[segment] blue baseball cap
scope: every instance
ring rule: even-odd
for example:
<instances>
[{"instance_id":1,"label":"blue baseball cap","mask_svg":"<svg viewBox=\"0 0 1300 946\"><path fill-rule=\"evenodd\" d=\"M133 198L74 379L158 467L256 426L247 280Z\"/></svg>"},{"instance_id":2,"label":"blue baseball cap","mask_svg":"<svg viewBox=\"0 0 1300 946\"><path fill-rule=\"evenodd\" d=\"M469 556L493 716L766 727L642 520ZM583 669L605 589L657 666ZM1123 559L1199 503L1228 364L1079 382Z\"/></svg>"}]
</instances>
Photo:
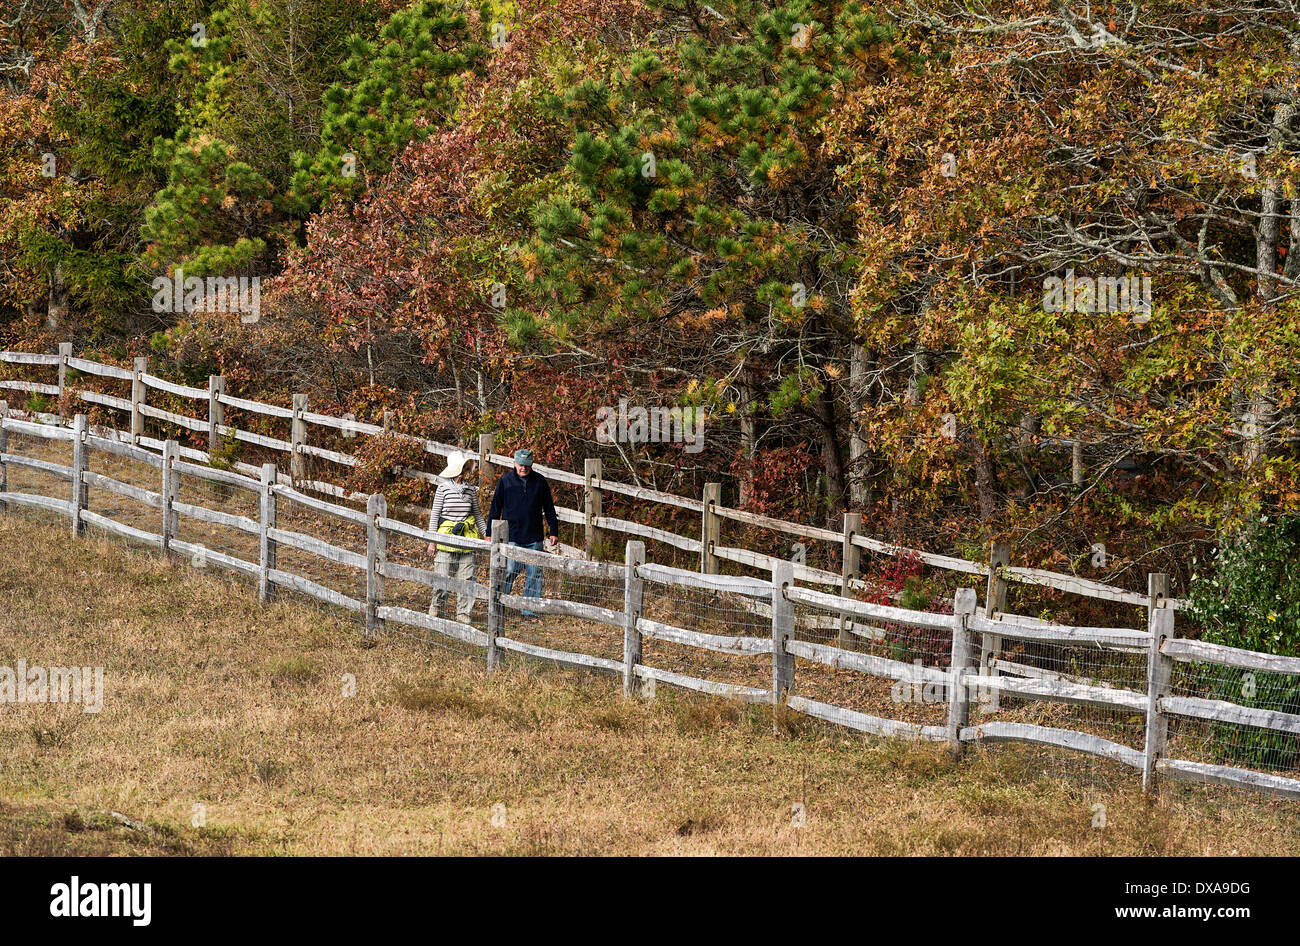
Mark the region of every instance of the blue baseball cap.
<instances>
[{"instance_id":1,"label":"blue baseball cap","mask_svg":"<svg viewBox=\"0 0 1300 946\"><path fill-rule=\"evenodd\" d=\"M534 462L532 451L528 448L516 450L513 455L513 459L516 464L531 468Z\"/></svg>"}]
</instances>

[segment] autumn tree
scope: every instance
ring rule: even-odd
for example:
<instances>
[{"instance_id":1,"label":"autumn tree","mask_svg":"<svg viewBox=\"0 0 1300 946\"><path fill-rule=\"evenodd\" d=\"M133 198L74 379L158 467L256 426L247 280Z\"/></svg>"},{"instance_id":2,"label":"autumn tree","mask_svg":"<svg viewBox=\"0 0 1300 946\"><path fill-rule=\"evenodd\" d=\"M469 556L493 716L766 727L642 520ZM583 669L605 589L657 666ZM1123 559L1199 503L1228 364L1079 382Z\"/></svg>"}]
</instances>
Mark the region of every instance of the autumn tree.
<instances>
[{"instance_id":1,"label":"autumn tree","mask_svg":"<svg viewBox=\"0 0 1300 946\"><path fill-rule=\"evenodd\" d=\"M875 396L862 415L866 439L888 456L895 471L883 485L914 512L952 510L973 499L986 523L1035 543L1078 549L1107 533L1123 545L1150 546L1155 534L1176 520L1180 542L1251 504L1296 503L1295 411L1296 322L1293 205L1296 178L1294 17L1282 4L1206 13L1203 2L1164 2L1105 13L1051 3L1008 2L973 11L941 3L908 10L898 25L908 35L935 43L945 64L921 83L856 90L836 112L833 139L849 160L848 176L859 190L861 282L853 303L868 355L863 377ZM1116 311L1080 294L1062 311L1045 306L1047 279L1150 278L1151 310Z\"/></svg>"}]
</instances>

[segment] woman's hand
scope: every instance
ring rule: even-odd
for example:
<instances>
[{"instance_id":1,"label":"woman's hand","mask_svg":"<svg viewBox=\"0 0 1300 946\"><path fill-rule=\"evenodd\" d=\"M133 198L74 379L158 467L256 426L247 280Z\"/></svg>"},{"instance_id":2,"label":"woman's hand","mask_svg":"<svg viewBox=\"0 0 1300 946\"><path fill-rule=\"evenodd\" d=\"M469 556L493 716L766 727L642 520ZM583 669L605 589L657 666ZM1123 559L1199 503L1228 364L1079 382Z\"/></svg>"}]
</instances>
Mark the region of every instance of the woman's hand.
<instances>
[{"instance_id":1,"label":"woman's hand","mask_svg":"<svg viewBox=\"0 0 1300 946\"><path fill-rule=\"evenodd\" d=\"M427 552L430 556L434 556L436 553L436 546L434 542L430 542L428 546Z\"/></svg>"}]
</instances>

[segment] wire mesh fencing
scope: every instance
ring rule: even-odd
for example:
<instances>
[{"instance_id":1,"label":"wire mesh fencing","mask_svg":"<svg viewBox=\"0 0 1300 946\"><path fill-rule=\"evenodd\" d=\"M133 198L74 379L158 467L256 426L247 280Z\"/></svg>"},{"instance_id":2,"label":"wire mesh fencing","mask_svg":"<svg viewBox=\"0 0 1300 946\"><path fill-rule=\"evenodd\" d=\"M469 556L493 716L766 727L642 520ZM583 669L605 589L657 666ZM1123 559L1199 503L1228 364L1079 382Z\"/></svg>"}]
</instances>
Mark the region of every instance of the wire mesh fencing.
<instances>
[{"instance_id":1,"label":"wire mesh fencing","mask_svg":"<svg viewBox=\"0 0 1300 946\"><path fill-rule=\"evenodd\" d=\"M1213 701L1214 705L1205 708L1213 712L1228 704L1269 715L1278 728L1251 724L1247 721L1200 718L1180 713L1169 713L1165 752L1168 759L1248 770L1291 779L1300 778L1300 674L1241 668L1200 661L1177 661L1173 664L1169 695L1176 699ZM1229 786L1197 784L1180 789L1185 792L1220 792ZM1237 788L1236 792L1258 797L1256 792Z\"/></svg>"},{"instance_id":2,"label":"wire mesh fencing","mask_svg":"<svg viewBox=\"0 0 1300 946\"><path fill-rule=\"evenodd\" d=\"M487 625L487 589L489 557L486 551L455 549L447 545L441 549L427 540L388 530L385 541L385 563L410 569L419 569L420 574L394 569L384 578L384 598L387 605L485 630ZM384 633L406 641L435 647L451 652L482 657L483 649L461 638L394 620L384 622ZM436 587L430 583L429 573L456 581L457 588Z\"/></svg>"},{"instance_id":3,"label":"wire mesh fencing","mask_svg":"<svg viewBox=\"0 0 1300 946\"><path fill-rule=\"evenodd\" d=\"M653 580L644 582L642 616L648 624L642 628L642 663L650 668L734 687L770 692L772 683L770 593L753 595ZM706 636L690 645L680 630ZM647 683L642 689L653 691L656 683Z\"/></svg>"},{"instance_id":4,"label":"wire mesh fencing","mask_svg":"<svg viewBox=\"0 0 1300 946\"><path fill-rule=\"evenodd\" d=\"M550 657L538 650L594 658L588 668L618 673L623 659L624 639L623 618L624 566L575 559L524 546L508 545L500 547L503 568L499 590L504 602L500 635L522 646L507 645L502 657L504 664L541 662L572 667L563 657Z\"/></svg>"},{"instance_id":5,"label":"wire mesh fencing","mask_svg":"<svg viewBox=\"0 0 1300 946\"><path fill-rule=\"evenodd\" d=\"M1176 715L1171 718L1167 745L1170 756L1185 760L1249 768L1277 775L1294 776L1300 769L1300 734L1255 726ZM1171 695L1228 702L1247 707L1291 715L1300 715L1300 675L1228 667L1197 661L1176 663L1171 686Z\"/></svg>"},{"instance_id":6,"label":"wire mesh fencing","mask_svg":"<svg viewBox=\"0 0 1300 946\"><path fill-rule=\"evenodd\" d=\"M829 666L817 660L796 658L793 691L796 695L858 713L921 727L945 726L948 718L949 691L945 676L951 667L952 629L940 626L921 626L844 614L831 608L801 602L794 605L794 640L874 659L875 674L844 666Z\"/></svg>"},{"instance_id":7,"label":"wire mesh fencing","mask_svg":"<svg viewBox=\"0 0 1300 946\"><path fill-rule=\"evenodd\" d=\"M66 501L71 499L71 472L57 471L49 467L70 467L72 460L72 445L70 439L51 440L9 429L4 433L5 443L3 452L14 457L15 461L4 464L4 485L7 492L22 493ZM24 514L43 521L66 520L66 514L33 506L23 506ZM19 458L48 466L42 467L22 464Z\"/></svg>"},{"instance_id":8,"label":"wire mesh fencing","mask_svg":"<svg viewBox=\"0 0 1300 946\"><path fill-rule=\"evenodd\" d=\"M998 646L991 646L984 635L977 642L983 652L991 652L977 699L972 699L972 720L976 723L993 722L1042 727L1064 734L1083 734L1123 748L1100 747L1129 762L1099 754L1031 741L1021 754L1028 764L1047 777L1067 776L1089 784L1134 778L1145 746L1147 699L1148 645L1119 642L1037 640L1002 636ZM996 686L999 677L1020 683L1022 687L1046 683L1048 696Z\"/></svg>"}]
</instances>

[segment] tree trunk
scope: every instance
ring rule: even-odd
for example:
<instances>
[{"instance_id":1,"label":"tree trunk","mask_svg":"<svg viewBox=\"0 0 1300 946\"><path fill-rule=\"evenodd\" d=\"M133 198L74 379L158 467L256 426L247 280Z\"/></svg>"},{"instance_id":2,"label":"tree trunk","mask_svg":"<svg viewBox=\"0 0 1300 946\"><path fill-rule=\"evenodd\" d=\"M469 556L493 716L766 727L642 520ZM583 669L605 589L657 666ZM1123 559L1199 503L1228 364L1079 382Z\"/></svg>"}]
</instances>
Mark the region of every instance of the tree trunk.
<instances>
[{"instance_id":1,"label":"tree trunk","mask_svg":"<svg viewBox=\"0 0 1300 946\"><path fill-rule=\"evenodd\" d=\"M819 399L819 412L818 421L821 433L823 470L827 485L827 522L834 524L845 507L845 471L836 422L835 397L833 386L828 382L824 386Z\"/></svg>"},{"instance_id":2,"label":"tree trunk","mask_svg":"<svg viewBox=\"0 0 1300 946\"><path fill-rule=\"evenodd\" d=\"M47 327L51 330L58 330L62 325L67 313L67 290L63 276L61 264L56 264L50 274L49 281L49 295L47 315Z\"/></svg>"},{"instance_id":3,"label":"tree trunk","mask_svg":"<svg viewBox=\"0 0 1300 946\"><path fill-rule=\"evenodd\" d=\"M1279 294L1277 271L1283 198L1277 176L1267 176L1261 189L1260 218L1256 233L1257 297L1262 304L1272 307ZM1244 447L1244 458L1248 468L1257 463L1268 451L1266 429L1271 420L1272 402L1268 387L1262 387L1251 395L1248 411L1242 418L1247 437ZM1289 134L1289 127L1296 113L1295 103L1287 102L1275 106L1269 140L1270 148L1276 148ZM1291 243L1295 242L1293 217Z\"/></svg>"},{"instance_id":4,"label":"tree trunk","mask_svg":"<svg viewBox=\"0 0 1300 946\"><path fill-rule=\"evenodd\" d=\"M916 406L920 400L920 394L921 378L925 376L928 370L928 352L918 340L914 347L911 358L911 371L904 403L910 406Z\"/></svg>"},{"instance_id":5,"label":"tree trunk","mask_svg":"<svg viewBox=\"0 0 1300 946\"><path fill-rule=\"evenodd\" d=\"M1290 200L1289 234L1288 251L1284 267L1284 275L1289 279L1294 279L1300 276L1300 196Z\"/></svg>"},{"instance_id":6,"label":"tree trunk","mask_svg":"<svg viewBox=\"0 0 1300 946\"><path fill-rule=\"evenodd\" d=\"M871 505L872 500L870 474L871 464L867 440L863 431L866 395L867 355L865 346L854 342L851 347L849 404L850 408L849 477L851 504L854 509L861 510Z\"/></svg>"},{"instance_id":7,"label":"tree trunk","mask_svg":"<svg viewBox=\"0 0 1300 946\"><path fill-rule=\"evenodd\" d=\"M991 454L991 447L980 433L972 430L971 441L975 464L977 496L981 521L989 521L997 515L999 507L998 498L998 485L995 466Z\"/></svg>"},{"instance_id":8,"label":"tree trunk","mask_svg":"<svg viewBox=\"0 0 1300 946\"><path fill-rule=\"evenodd\" d=\"M754 482L754 463L757 452L756 429L753 413L753 389L748 372L743 369L738 373L736 385L739 403L737 409L741 433L742 467L740 475L738 504L742 507L747 506L753 496Z\"/></svg>"},{"instance_id":9,"label":"tree trunk","mask_svg":"<svg viewBox=\"0 0 1300 946\"><path fill-rule=\"evenodd\" d=\"M1279 284L1276 278L1280 229L1283 200L1276 177L1270 176L1265 181L1261 189L1260 219L1256 232L1257 295L1261 302L1270 303L1277 297ZM1280 140L1295 111L1294 105L1278 105L1275 111L1274 124L1269 143L1276 145Z\"/></svg>"}]
</instances>

